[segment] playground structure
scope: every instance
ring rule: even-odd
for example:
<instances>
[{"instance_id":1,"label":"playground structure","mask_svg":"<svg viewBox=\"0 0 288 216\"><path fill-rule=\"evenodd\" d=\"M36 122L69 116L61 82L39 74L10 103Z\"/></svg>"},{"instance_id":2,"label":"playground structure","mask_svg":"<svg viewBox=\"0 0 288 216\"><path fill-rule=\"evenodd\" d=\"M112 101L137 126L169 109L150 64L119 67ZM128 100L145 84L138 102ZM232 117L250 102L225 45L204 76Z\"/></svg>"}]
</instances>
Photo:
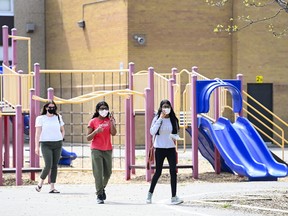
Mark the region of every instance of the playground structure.
<instances>
[{"instance_id":1,"label":"playground structure","mask_svg":"<svg viewBox=\"0 0 288 216\"><path fill-rule=\"evenodd\" d=\"M12 69L7 65L8 59L5 53L8 49L4 49L3 73L1 81L2 85L1 98L3 102L0 119L3 115L4 129L4 161L8 161L5 165L9 164L9 155L7 149L9 149L9 135L7 121L7 116L13 117L13 145L15 152L13 159L16 175L16 185L20 185L23 168L23 137L19 131L23 131L23 113L29 113L30 121L29 133L32 138L35 131L35 118L39 112L40 103L52 98L61 107L63 118L70 120L70 142L75 131L81 130L81 137L85 136L83 130L95 108L95 100L105 99L112 107L116 114L117 125L119 133L117 139L112 142L125 147L125 177L128 181L137 168L142 168L146 169L146 181L151 180L152 169L147 169L145 165L136 165L135 144L135 117L137 112L144 112L145 124L145 138L146 160L151 140L149 130L153 115L162 99L168 98L171 102L180 121L182 139L178 141L183 143L184 151L186 147L186 130L191 127L192 157L192 164L182 166L184 168L193 168L193 177L198 179L198 122L204 131L209 129L212 135L206 134L217 147L214 151L214 157L213 162L216 173L220 173L221 168L220 163L221 159L227 163L229 156L225 155L226 146L221 146L217 141L217 136L212 134L216 131L212 122L216 122L222 115L224 109L232 109L236 119L243 116L242 92L241 76L236 80L227 81L215 80L210 80L200 75L195 66L191 71L183 70L178 73L177 69L173 68L170 74L157 74L151 66L147 71L134 72L134 63L130 63L128 69L104 70L40 70L40 64L34 64L34 71L29 71L26 75L15 71L15 67L12 63ZM279 166L285 170L281 173L268 173L263 171L261 175L254 176L247 171L249 167L239 172L232 160L228 165L234 172L248 176L251 180L258 179L274 180L278 177L283 177L287 175L287 167ZM47 80L54 79L54 87L47 90L47 98L40 97L40 74L57 74L65 77L66 82L62 84L61 79L52 76ZM39 170L39 158L35 155L33 150L35 146L34 139L29 139L30 153L30 167L25 169L31 173L31 180L35 171ZM271 158L267 159L267 153L262 159L250 157L253 162L261 163L264 170L267 163L274 172L276 164ZM83 81L81 88L72 89L73 94L67 95L67 88L72 88L73 80L78 79L72 76L80 77ZM244 136L253 130L247 126L246 131L238 132L244 134L240 140L245 140L243 150L249 152L254 150L247 150L246 142L252 141ZM227 98L229 89L232 93L233 108L228 105ZM213 87L208 88L199 95L202 83L208 83ZM3 41L8 39L6 28L2 28L4 36ZM283 138L279 145L284 151L284 144L288 142ZM1 165L0 172L0 186L2 183L2 174L4 170ZM239 154L233 155L234 159L242 156L240 148ZM73 116L76 112L81 113L80 117ZM186 74L187 80L183 81L183 74ZM11 86L16 87L16 91L11 91ZM2 147L0 153L0 161L2 161ZM65 106L71 106L68 113ZM229 125L221 120L225 127ZM13 41L18 39L14 34ZM110 80L118 80L116 84ZM265 145L261 151L267 150ZM13 52L18 52L14 46ZM59 86L55 80L60 80ZM86 105L79 108L79 104ZM77 126L74 122L81 122ZM243 163L248 162L245 157ZM278 141L272 138L277 145ZM85 84L88 79L90 84ZM283 134L278 137L284 137L284 130ZM229 141L234 143L233 139ZM12 62L16 62L15 58ZM58 97L55 95L63 95ZM221 158L218 150L220 150Z\"/></svg>"},{"instance_id":2,"label":"playground structure","mask_svg":"<svg viewBox=\"0 0 288 216\"><path fill-rule=\"evenodd\" d=\"M194 148L198 150L197 145L198 141L198 129L202 127L202 131L208 131L207 135L215 145L220 154L231 169L237 174L248 177L249 180L277 180L278 177L286 177L288 170L286 164L277 162L273 157L263 140L247 118L242 117L242 96L241 91L242 87L240 75L238 80L221 80L197 81L196 75L193 79L194 88L192 88L193 102L195 105L192 109L192 137L194 140ZM209 97L214 90L220 87L224 87L229 90L232 96L233 108L233 112L238 114L236 121L232 124L229 119L219 116L214 123L204 117L197 116L197 114L203 113L207 113L210 107L209 104ZM220 171L220 162L219 156L215 164L215 170ZM196 155L194 151L194 158Z\"/></svg>"}]
</instances>

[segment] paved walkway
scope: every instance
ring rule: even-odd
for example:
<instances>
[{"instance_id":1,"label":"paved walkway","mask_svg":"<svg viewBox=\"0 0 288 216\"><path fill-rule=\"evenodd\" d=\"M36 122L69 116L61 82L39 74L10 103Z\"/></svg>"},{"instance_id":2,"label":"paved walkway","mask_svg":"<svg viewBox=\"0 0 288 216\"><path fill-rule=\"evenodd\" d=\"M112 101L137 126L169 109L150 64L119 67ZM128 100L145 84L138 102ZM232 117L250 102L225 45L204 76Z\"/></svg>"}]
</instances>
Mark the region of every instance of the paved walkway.
<instances>
[{"instance_id":1,"label":"paved walkway","mask_svg":"<svg viewBox=\"0 0 288 216\"><path fill-rule=\"evenodd\" d=\"M57 189L62 192L59 194L49 194L49 185L44 185L40 193L35 191L35 186L6 186L0 187L0 216L52 216L50 215L84 216L88 215L123 216L131 215L136 216L143 216L147 215L151 216L162 215L168 216L172 215L183 216L189 215L202 216L224 216L228 215L239 216L259 216L264 214L254 214L248 213L243 210L234 210L221 206L217 208L197 203L204 199L215 199L233 195L249 194L255 194L263 192L272 193L276 190L288 190L288 182L283 182L275 181L273 182L247 182L225 183L206 183L178 184L178 196L184 200L183 204L175 206L169 204L170 198L170 184L157 184L153 198L153 204L147 205L145 201L147 193L149 187L149 183L137 184L133 183L121 184L109 184L106 190L107 194L107 199L104 205L97 205L94 185L79 185L57 184ZM191 154L190 151L181 156L190 158ZM288 215L288 213L279 214L279 211L276 215ZM281 155L278 149L276 154Z\"/></svg>"},{"instance_id":2,"label":"paved walkway","mask_svg":"<svg viewBox=\"0 0 288 216\"><path fill-rule=\"evenodd\" d=\"M103 215L107 216L111 215L124 216L131 215L136 216L150 215L148 216L158 215L164 215L168 216L172 215L219 216L229 215L238 216L250 215L259 216L264 214L249 214L239 210L232 210L224 207L214 208L208 206L196 204L196 201L203 199L214 199L220 196L223 197L232 195L245 193L256 194L262 191L267 191L273 193L274 190L281 190L288 188L288 182L242 182L238 183L196 183L184 185L178 185L178 196L184 199L184 203L180 205L174 206L169 204L170 196L170 186L166 184L157 184L154 194L153 200L153 204L146 204L145 200L149 184L111 184L106 188L107 198L104 205L96 204L96 199L94 185L66 185L68 184L56 185L61 192L60 194L49 194L49 185L44 185L40 193L35 191L35 186L12 186L0 187L0 216L39 216L64 215L75 216L98 215Z\"/></svg>"}]
</instances>

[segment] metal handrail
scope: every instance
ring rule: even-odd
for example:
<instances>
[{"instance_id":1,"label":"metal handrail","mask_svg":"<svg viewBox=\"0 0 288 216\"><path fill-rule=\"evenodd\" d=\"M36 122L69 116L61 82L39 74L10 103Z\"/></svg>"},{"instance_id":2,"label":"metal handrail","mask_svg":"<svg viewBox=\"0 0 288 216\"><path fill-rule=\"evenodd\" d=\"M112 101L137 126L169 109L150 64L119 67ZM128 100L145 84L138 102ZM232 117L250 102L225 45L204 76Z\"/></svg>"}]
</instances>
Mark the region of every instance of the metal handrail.
<instances>
[{"instance_id":1,"label":"metal handrail","mask_svg":"<svg viewBox=\"0 0 288 216\"><path fill-rule=\"evenodd\" d=\"M282 133L279 134L276 130L272 129L266 124L246 109L244 107L243 110L246 114L248 114L260 123L266 128L270 131L271 131L274 136L278 137L281 141L281 143L280 143L275 139L266 133L257 126L256 125L252 123L253 126L264 135L277 146L281 147L282 153L282 160L284 160L284 156L285 144L288 144L288 140L286 139L285 138L285 130L280 126L265 116L254 107L246 101L243 98L243 103L254 111L274 126ZM243 94L251 99L258 105L270 114L276 119L280 121L283 125L287 127L288 125L287 123L274 113L269 110L250 95L246 92L243 89L242 92ZM226 104L225 107L233 111L232 107Z\"/></svg>"},{"instance_id":2,"label":"metal handrail","mask_svg":"<svg viewBox=\"0 0 288 216\"><path fill-rule=\"evenodd\" d=\"M260 103L254 98L246 92L243 90L242 89L242 93L246 96L250 98L254 102L260 106L262 107L260 108L262 108L278 120L286 126L288 127L288 123L284 121L278 116L272 112Z\"/></svg>"}]
</instances>

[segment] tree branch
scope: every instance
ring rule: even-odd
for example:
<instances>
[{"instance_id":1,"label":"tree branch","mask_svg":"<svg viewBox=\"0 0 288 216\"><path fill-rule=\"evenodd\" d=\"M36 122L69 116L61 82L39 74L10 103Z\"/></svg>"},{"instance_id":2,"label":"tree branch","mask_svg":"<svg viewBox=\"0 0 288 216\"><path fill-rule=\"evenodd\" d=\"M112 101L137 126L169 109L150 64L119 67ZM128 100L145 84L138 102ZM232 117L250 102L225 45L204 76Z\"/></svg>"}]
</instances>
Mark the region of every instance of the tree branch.
<instances>
[{"instance_id":1,"label":"tree branch","mask_svg":"<svg viewBox=\"0 0 288 216\"><path fill-rule=\"evenodd\" d=\"M250 4L249 0L245 0L247 1L243 1L243 4L248 6L259 7L265 7L270 5L276 2L281 8L285 9L286 12L288 12L288 1L282 0L270 0L266 3L261 3L260 1L257 3L256 4L253 0ZM225 5L229 2L232 0L224 0L216 1L210 0L212 1L206 0L205 1L208 5L213 6L221 7Z\"/></svg>"},{"instance_id":2,"label":"tree branch","mask_svg":"<svg viewBox=\"0 0 288 216\"><path fill-rule=\"evenodd\" d=\"M239 31L246 28L251 25L254 24L261 22L262 22L272 19L276 17L284 10L286 10L282 8L278 10L274 15L270 17L266 17L262 19L255 20L251 20L246 18L247 19L245 20L250 22L246 25L242 26L242 27L237 29L237 31Z\"/></svg>"},{"instance_id":3,"label":"tree branch","mask_svg":"<svg viewBox=\"0 0 288 216\"><path fill-rule=\"evenodd\" d=\"M250 25L271 20L277 17L280 13L284 11L284 12L288 13L288 1L286 0L268 0L264 2L266 3L262 3L262 1L255 2L254 0L243 0L242 3L247 7L256 7L261 8L271 6L271 5L276 3L280 7L278 11L273 15L269 17L265 17L261 19L258 19L254 20L250 18L250 16L245 17L245 16L238 17L240 21L241 20L247 23L242 26L233 25L233 23L230 24L232 25L227 25L225 28L222 24L218 24L214 29L215 34L216 33L225 31L229 33L229 34L238 32L250 26ZM288 27L279 32L275 31L274 28L273 24L269 24L269 31L273 33L273 35L279 37L286 36L288 31ZM227 3L231 2L231 0L214 1L212 0L205 0L208 5L213 6L223 6ZM230 20L232 23L234 19L230 18Z\"/></svg>"}]
</instances>

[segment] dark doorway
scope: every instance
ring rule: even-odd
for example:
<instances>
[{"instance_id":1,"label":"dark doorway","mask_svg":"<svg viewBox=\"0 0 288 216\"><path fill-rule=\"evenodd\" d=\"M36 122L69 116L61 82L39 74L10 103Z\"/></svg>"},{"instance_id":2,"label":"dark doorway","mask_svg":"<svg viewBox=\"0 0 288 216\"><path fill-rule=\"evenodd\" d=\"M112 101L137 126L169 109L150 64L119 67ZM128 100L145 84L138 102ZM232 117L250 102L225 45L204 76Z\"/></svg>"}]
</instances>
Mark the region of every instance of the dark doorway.
<instances>
[{"instance_id":1,"label":"dark doorway","mask_svg":"<svg viewBox=\"0 0 288 216\"><path fill-rule=\"evenodd\" d=\"M8 34L11 35L11 29L14 28L14 16L0 16L0 27L2 28L3 24L4 25L8 26ZM0 46L4 45L3 44L3 42L2 29L1 29L0 40ZM11 37L9 40L9 46L11 46Z\"/></svg>"},{"instance_id":2,"label":"dark doorway","mask_svg":"<svg viewBox=\"0 0 288 216\"><path fill-rule=\"evenodd\" d=\"M273 113L273 84L271 83L248 83L247 86L248 94ZM267 120L265 119L248 106L248 110L252 115L248 115L248 120L268 135L268 136L273 137L273 133L261 123L256 119L260 120L266 125L270 128L273 129L273 125ZM273 121L273 116L265 110L259 105L251 99L249 97L247 102L266 117L272 121ZM265 135L258 131L261 136L265 142L271 142L271 140ZM252 116L253 114L256 118Z\"/></svg>"}]
</instances>

